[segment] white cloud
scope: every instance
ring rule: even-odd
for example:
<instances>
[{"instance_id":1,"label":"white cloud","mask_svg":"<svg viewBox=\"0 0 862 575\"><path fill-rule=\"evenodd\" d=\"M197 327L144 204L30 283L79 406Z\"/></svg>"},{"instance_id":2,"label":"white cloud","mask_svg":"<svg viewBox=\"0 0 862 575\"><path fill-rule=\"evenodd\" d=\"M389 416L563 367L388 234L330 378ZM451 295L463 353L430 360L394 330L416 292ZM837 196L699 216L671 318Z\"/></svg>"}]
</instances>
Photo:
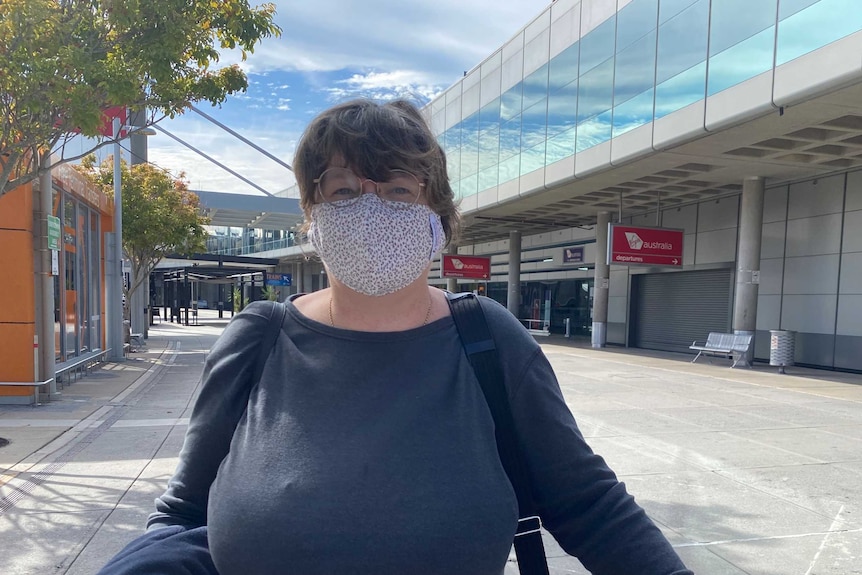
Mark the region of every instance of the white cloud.
<instances>
[{"instance_id":1,"label":"white cloud","mask_svg":"<svg viewBox=\"0 0 862 575\"><path fill-rule=\"evenodd\" d=\"M403 98L422 103L426 102L435 96L442 90L443 86L430 84L426 73L420 72L400 70L389 72L369 72L365 74L355 74L349 78L337 82L336 86L325 89L331 101L341 101L346 99L360 96L380 100L396 98Z\"/></svg>"},{"instance_id":2,"label":"white cloud","mask_svg":"<svg viewBox=\"0 0 862 575\"><path fill-rule=\"evenodd\" d=\"M511 38L521 28L539 14L550 3L543 0L509 0L502 2L487 0L439 0L435 2L407 3L388 0L319 0L315 2L289 2L283 0L275 2L277 9L276 21L283 29L282 37L265 39L243 63L237 51L224 54L222 63L238 63L248 71L259 72L267 70L310 71L330 71L348 68L405 70L422 66L432 84L450 83L466 69L472 68Z\"/></svg>"},{"instance_id":3,"label":"white cloud","mask_svg":"<svg viewBox=\"0 0 862 575\"><path fill-rule=\"evenodd\" d=\"M249 91L231 97L237 105L207 112L275 155L290 162L301 130L311 115L331 102L359 96L381 99L401 97L422 103L432 98L501 47L548 5L547 0L509 0L502 2L487 0L437 0L433 2L395 2L391 0L318 0L312 2L277 1L277 23L284 29L281 38L266 38L244 62L237 50L222 52L219 65L239 64L249 75ZM205 120L189 114L163 123L164 127L274 194L294 182L292 173ZM150 161L175 172L186 171L192 188L255 194L261 193L164 135L149 138ZM356 74L333 85L329 71L354 70ZM302 72L297 81L273 78L277 71ZM315 101L316 92L330 101Z\"/></svg>"}]
</instances>

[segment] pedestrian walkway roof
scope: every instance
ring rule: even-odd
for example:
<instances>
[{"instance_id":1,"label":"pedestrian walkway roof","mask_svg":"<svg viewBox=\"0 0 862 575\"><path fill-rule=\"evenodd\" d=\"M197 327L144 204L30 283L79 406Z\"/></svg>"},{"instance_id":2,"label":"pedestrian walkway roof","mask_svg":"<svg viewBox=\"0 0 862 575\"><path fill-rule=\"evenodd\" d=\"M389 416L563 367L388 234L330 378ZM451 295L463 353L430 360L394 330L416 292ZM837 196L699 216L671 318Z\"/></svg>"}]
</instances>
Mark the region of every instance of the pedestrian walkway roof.
<instances>
[{"instance_id":1,"label":"pedestrian walkway roof","mask_svg":"<svg viewBox=\"0 0 862 575\"><path fill-rule=\"evenodd\" d=\"M201 210L210 218L210 225L227 227L287 230L291 229L304 220L298 199L209 191L191 190L200 197Z\"/></svg>"},{"instance_id":2,"label":"pedestrian walkway roof","mask_svg":"<svg viewBox=\"0 0 862 575\"><path fill-rule=\"evenodd\" d=\"M157 265L156 271L180 278L187 272L189 278L198 281L220 283L228 283L238 277L271 270L279 263L279 259L264 258L249 256L237 256L213 254L195 254L187 258L177 255L166 258Z\"/></svg>"}]
</instances>

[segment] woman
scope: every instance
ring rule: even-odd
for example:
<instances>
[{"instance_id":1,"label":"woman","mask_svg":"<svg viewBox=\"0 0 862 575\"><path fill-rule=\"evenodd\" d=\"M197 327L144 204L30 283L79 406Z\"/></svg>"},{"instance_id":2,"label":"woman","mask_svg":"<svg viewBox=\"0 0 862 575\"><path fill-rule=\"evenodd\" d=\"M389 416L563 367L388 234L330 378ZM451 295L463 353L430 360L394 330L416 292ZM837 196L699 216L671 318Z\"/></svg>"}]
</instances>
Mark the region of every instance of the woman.
<instances>
[{"instance_id":1,"label":"woman","mask_svg":"<svg viewBox=\"0 0 862 575\"><path fill-rule=\"evenodd\" d=\"M256 302L234 318L210 353L176 473L148 521L149 533L166 541L207 527L211 558L220 575L277 574L502 574L518 522L517 502L496 450L493 421L450 314L446 293L426 285L430 263L457 232L459 221L446 173L445 156L416 108L402 101L380 105L364 99L337 106L318 116L308 127L298 147L294 164L311 241L325 265L331 288L290 298L277 340L268 348L264 337L269 323L282 321L271 303ZM481 303L500 352L506 387L537 503L545 527L593 573L601 575L682 575L691 573L600 457L588 448L563 400L552 369L534 340L504 308L483 297ZM259 357L264 358L262 371L256 372Z\"/></svg>"}]
</instances>

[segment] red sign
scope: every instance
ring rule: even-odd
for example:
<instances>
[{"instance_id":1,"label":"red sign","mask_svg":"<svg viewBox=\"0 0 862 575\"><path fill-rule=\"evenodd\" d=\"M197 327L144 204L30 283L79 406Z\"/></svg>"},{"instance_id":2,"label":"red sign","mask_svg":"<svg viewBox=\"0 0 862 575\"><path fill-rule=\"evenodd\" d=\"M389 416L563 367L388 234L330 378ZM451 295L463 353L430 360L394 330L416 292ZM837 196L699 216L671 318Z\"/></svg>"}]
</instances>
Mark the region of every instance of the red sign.
<instances>
[{"instance_id":1,"label":"red sign","mask_svg":"<svg viewBox=\"0 0 862 575\"><path fill-rule=\"evenodd\" d=\"M471 278L488 280L490 276L491 263L490 258L459 255L446 255L445 253L442 257L442 272L441 277L446 278Z\"/></svg>"},{"instance_id":2,"label":"red sign","mask_svg":"<svg viewBox=\"0 0 862 575\"><path fill-rule=\"evenodd\" d=\"M677 229L653 228L628 226L619 224L609 224L608 263L621 265L668 266L682 267L683 258L683 245L684 231Z\"/></svg>"},{"instance_id":3,"label":"red sign","mask_svg":"<svg viewBox=\"0 0 862 575\"><path fill-rule=\"evenodd\" d=\"M113 137L113 118L119 118L121 126L127 123L127 109L121 105L103 110L101 120L102 122L98 129L98 134L107 137ZM63 124L62 119L58 119L53 126L58 129ZM80 128L72 128L69 133L80 134ZM127 134L125 130L121 130L121 136L125 137Z\"/></svg>"},{"instance_id":4,"label":"red sign","mask_svg":"<svg viewBox=\"0 0 862 575\"><path fill-rule=\"evenodd\" d=\"M102 114L102 124L99 129L99 133L103 136L110 137L114 137L113 128L113 118L119 118L121 126L125 124L127 119L127 111L125 107L117 106L104 110ZM120 135L125 135L123 130Z\"/></svg>"}]
</instances>

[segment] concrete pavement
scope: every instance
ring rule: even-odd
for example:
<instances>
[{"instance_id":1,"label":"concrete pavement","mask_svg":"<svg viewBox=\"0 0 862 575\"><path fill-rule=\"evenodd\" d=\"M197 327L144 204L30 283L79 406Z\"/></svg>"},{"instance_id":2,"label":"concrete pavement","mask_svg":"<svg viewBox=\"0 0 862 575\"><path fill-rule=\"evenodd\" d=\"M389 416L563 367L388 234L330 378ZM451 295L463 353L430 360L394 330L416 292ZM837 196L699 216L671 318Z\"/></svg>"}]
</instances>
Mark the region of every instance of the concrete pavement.
<instances>
[{"instance_id":1,"label":"concrete pavement","mask_svg":"<svg viewBox=\"0 0 862 575\"><path fill-rule=\"evenodd\" d=\"M691 365L686 356L615 349L595 350L565 339L545 338L541 342L558 375L565 397L592 447L604 456L697 574L828 575L862 574L862 376L793 368L781 377L774 368L728 369L724 361ZM224 325L202 311L202 325L183 327L164 322L152 328L147 350L120 364L110 364L63 390L62 400L36 407L0 406L0 436L11 442L0 450L0 573L18 575L53 573L91 574L141 531L154 498L162 492L174 467L206 353ZM588 573L546 538L552 573ZM518 573L511 564L506 573Z\"/></svg>"}]
</instances>

